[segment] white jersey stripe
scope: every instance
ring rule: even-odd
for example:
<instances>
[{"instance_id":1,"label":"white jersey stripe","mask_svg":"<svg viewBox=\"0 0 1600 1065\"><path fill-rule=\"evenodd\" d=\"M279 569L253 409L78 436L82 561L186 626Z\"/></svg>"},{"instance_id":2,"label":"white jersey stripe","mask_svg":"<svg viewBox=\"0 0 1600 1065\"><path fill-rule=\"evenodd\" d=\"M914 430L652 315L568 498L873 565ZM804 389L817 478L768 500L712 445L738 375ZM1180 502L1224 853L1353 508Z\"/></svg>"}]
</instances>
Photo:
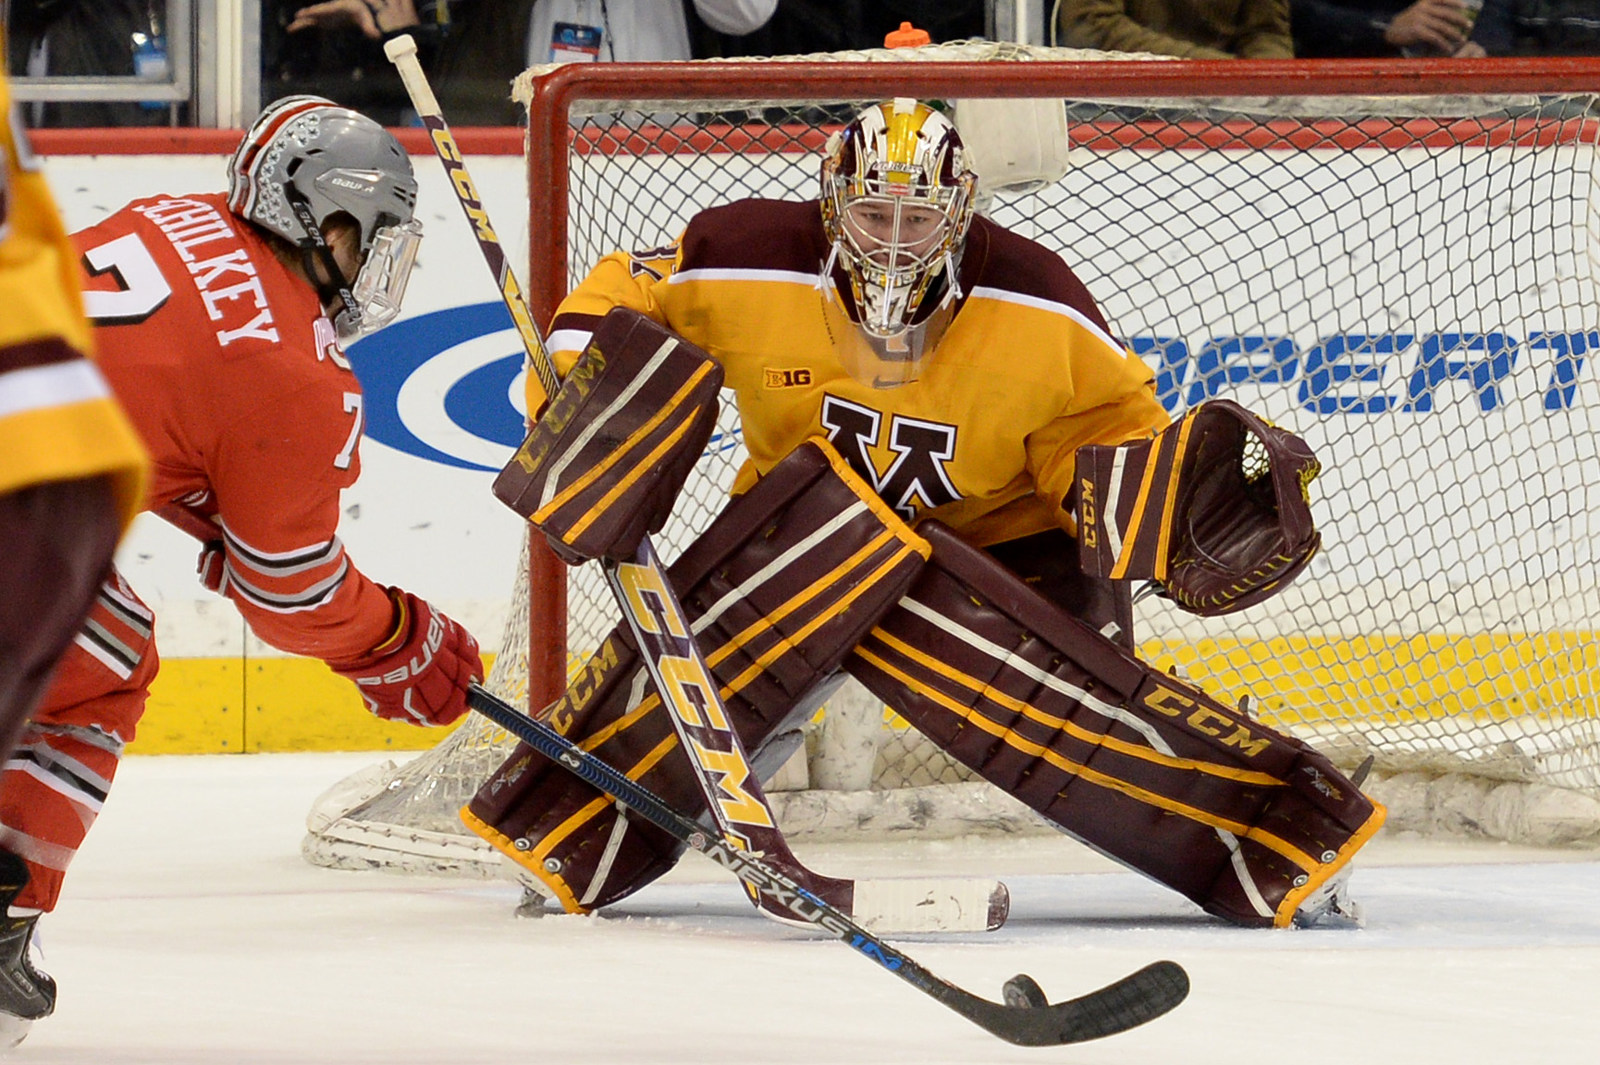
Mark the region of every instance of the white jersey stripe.
<instances>
[{"instance_id":1,"label":"white jersey stripe","mask_svg":"<svg viewBox=\"0 0 1600 1065\"><path fill-rule=\"evenodd\" d=\"M234 549L229 552L231 561L245 561L251 569L265 573L270 570L275 574L295 572L297 567L302 568L331 561L342 549L342 544L338 537L283 551L271 552L258 548L237 536L224 519L218 518L219 522L230 547Z\"/></svg>"},{"instance_id":2,"label":"white jersey stripe","mask_svg":"<svg viewBox=\"0 0 1600 1065\"><path fill-rule=\"evenodd\" d=\"M546 343L549 352L564 351L581 351L586 348L593 334L593 330L573 329L561 329L552 332L547 339Z\"/></svg>"},{"instance_id":3,"label":"white jersey stripe","mask_svg":"<svg viewBox=\"0 0 1600 1065\"><path fill-rule=\"evenodd\" d=\"M128 680L132 674L132 668L94 640L86 631L80 631L72 638L75 644L101 663L121 680Z\"/></svg>"},{"instance_id":4,"label":"white jersey stripe","mask_svg":"<svg viewBox=\"0 0 1600 1065\"><path fill-rule=\"evenodd\" d=\"M814 288L820 286L820 274L770 269L724 268L696 268L674 273L668 280L669 284L676 285L694 281L742 281L788 283Z\"/></svg>"},{"instance_id":5,"label":"white jersey stripe","mask_svg":"<svg viewBox=\"0 0 1600 1065\"><path fill-rule=\"evenodd\" d=\"M67 362L22 368L0 374L0 418L43 409L108 398L111 394L109 387L97 368L87 360L77 359Z\"/></svg>"},{"instance_id":6,"label":"white jersey stripe","mask_svg":"<svg viewBox=\"0 0 1600 1065\"><path fill-rule=\"evenodd\" d=\"M985 299L1025 306L1067 317L1087 330L1119 353L1125 350L1123 346L1079 310L1066 304L993 287L980 286L970 290L969 299Z\"/></svg>"},{"instance_id":7,"label":"white jersey stripe","mask_svg":"<svg viewBox=\"0 0 1600 1065\"><path fill-rule=\"evenodd\" d=\"M63 873L68 867L76 853L75 849L47 842L0 823L0 846L34 864Z\"/></svg>"},{"instance_id":8,"label":"white jersey stripe","mask_svg":"<svg viewBox=\"0 0 1600 1065\"><path fill-rule=\"evenodd\" d=\"M252 585L242 579L230 560L225 567L229 582L228 591L231 596L273 613L290 614L317 609L333 599L341 587L350 569L348 558L341 560L338 570L331 576L304 589L290 593L273 593Z\"/></svg>"}]
</instances>

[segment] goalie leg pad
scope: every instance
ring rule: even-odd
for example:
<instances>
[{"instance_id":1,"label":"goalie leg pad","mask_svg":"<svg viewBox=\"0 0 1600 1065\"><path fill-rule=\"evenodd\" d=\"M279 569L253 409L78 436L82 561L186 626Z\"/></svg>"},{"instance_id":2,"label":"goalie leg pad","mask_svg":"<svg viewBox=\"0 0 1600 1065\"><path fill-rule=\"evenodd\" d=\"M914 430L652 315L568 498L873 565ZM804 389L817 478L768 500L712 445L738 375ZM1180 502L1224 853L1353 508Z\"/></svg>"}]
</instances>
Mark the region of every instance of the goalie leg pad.
<instances>
[{"instance_id":1,"label":"goalie leg pad","mask_svg":"<svg viewBox=\"0 0 1600 1065\"><path fill-rule=\"evenodd\" d=\"M823 441L803 445L727 509L668 572L755 772L776 771L779 752L770 745L792 741L795 716L816 708L805 697L839 668L845 654L907 590L930 550ZM571 912L583 912L621 899L669 869L681 853L682 844L642 820L620 813L611 799L520 745L463 810L464 821L541 882ZM565 696L545 710L550 724L692 817L704 812L704 800L672 725L625 630L614 631ZM738 788L742 781L725 778L724 788Z\"/></svg>"},{"instance_id":2,"label":"goalie leg pad","mask_svg":"<svg viewBox=\"0 0 1600 1065\"><path fill-rule=\"evenodd\" d=\"M556 396L495 482L495 495L539 528L559 556L574 563L601 557L630 558L645 535L660 529L697 458L703 453L716 422L722 370L709 356L641 313L620 307L607 314Z\"/></svg>"},{"instance_id":3,"label":"goalie leg pad","mask_svg":"<svg viewBox=\"0 0 1600 1065\"><path fill-rule=\"evenodd\" d=\"M981 552L970 548L939 524L927 521L918 528L934 547L932 559L904 600L879 623L846 662L848 670L942 749L1094 848L1176 889L1208 911L1242 925L1287 926L1301 902L1344 866L1381 825L1384 813L1318 752L1224 706L1195 687L1154 670L1035 593Z\"/></svg>"},{"instance_id":4,"label":"goalie leg pad","mask_svg":"<svg viewBox=\"0 0 1600 1065\"><path fill-rule=\"evenodd\" d=\"M986 552L1045 599L1057 605L1129 651L1134 649L1131 588L1128 581L1114 581L1086 573L1079 564L1079 551L1074 539L1063 530L1055 529L988 546Z\"/></svg>"}]
</instances>

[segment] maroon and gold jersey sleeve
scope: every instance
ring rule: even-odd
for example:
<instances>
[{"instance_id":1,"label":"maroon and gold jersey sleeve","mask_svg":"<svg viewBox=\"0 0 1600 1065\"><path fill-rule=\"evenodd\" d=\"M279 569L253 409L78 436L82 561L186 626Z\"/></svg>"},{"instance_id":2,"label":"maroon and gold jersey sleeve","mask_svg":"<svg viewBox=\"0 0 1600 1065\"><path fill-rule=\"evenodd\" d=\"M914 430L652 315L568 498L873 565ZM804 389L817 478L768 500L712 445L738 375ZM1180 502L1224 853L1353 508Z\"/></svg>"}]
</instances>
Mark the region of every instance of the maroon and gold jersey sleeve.
<instances>
[{"instance_id":1,"label":"maroon and gold jersey sleeve","mask_svg":"<svg viewBox=\"0 0 1600 1065\"><path fill-rule=\"evenodd\" d=\"M72 250L42 175L37 170L20 127L14 125L8 90L0 75L0 495L45 482L111 475L124 527L138 511L143 495L146 467L143 449L100 372L87 357L92 341L77 289Z\"/></svg>"},{"instance_id":2,"label":"maroon and gold jersey sleeve","mask_svg":"<svg viewBox=\"0 0 1600 1065\"><path fill-rule=\"evenodd\" d=\"M391 635L395 609L385 590L355 569L338 534L341 492L358 477L363 408L362 392L311 287L289 272L258 233L230 213L221 195L147 198L76 234L89 312L95 319L103 369L151 452L154 466L151 508L177 505L216 522L225 546L224 590L259 638L282 650L337 662L357 659Z\"/></svg>"},{"instance_id":3,"label":"maroon and gold jersey sleeve","mask_svg":"<svg viewBox=\"0 0 1600 1065\"><path fill-rule=\"evenodd\" d=\"M666 318L655 288L676 269L677 245L629 252L618 252L605 256L582 282L561 304L550 326L547 344L558 372L563 375L571 369L600 319L617 307L628 307L666 325Z\"/></svg>"}]
</instances>

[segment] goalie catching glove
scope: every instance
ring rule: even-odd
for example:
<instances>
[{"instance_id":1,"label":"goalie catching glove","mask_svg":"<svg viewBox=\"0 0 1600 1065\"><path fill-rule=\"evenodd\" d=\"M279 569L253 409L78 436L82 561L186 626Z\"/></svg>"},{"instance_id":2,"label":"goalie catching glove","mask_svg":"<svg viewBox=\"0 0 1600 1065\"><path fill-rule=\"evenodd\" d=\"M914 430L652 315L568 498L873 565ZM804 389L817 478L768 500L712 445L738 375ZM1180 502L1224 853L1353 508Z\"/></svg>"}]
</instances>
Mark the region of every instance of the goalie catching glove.
<instances>
[{"instance_id":1,"label":"goalie catching glove","mask_svg":"<svg viewBox=\"0 0 1600 1065\"><path fill-rule=\"evenodd\" d=\"M493 486L497 497L541 530L557 555L573 564L600 557L631 558L645 535L661 529L687 476L707 444L715 424L723 371L709 356L644 315L621 306L608 313L556 395Z\"/></svg>"},{"instance_id":2,"label":"goalie catching glove","mask_svg":"<svg viewBox=\"0 0 1600 1065\"><path fill-rule=\"evenodd\" d=\"M1093 445L1077 449L1080 564L1089 574L1115 579L1148 579L1161 582L1168 596L1189 612L1206 616L1230 613L1264 600L1282 590L1305 567L1322 543L1309 510L1309 485L1321 468L1304 439L1270 424L1229 400L1211 400L1198 406L1150 440L1115 446Z\"/></svg>"},{"instance_id":3,"label":"goalie catching glove","mask_svg":"<svg viewBox=\"0 0 1600 1065\"><path fill-rule=\"evenodd\" d=\"M484 675L478 643L465 628L413 594L392 587L387 591L395 606L396 627L393 635L357 662L328 663L334 672L355 682L369 710L378 717L423 726L450 725L467 711L466 695L469 684L482 680Z\"/></svg>"}]
</instances>

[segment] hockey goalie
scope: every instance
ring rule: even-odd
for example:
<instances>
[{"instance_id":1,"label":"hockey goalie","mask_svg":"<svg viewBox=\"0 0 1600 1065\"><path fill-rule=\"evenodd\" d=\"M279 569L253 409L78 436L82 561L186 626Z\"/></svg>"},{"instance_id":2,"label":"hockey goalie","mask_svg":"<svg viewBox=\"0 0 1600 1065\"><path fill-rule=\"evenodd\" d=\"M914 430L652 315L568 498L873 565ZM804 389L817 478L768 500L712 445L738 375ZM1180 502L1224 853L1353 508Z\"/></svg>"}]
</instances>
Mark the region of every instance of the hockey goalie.
<instances>
[{"instance_id":1,"label":"hockey goalie","mask_svg":"<svg viewBox=\"0 0 1600 1065\"><path fill-rule=\"evenodd\" d=\"M1076 838L1238 925L1276 927L1354 913L1345 891L1352 857L1381 826L1384 811L1316 750L1140 660L1134 652L1131 584L1148 581L1186 610L1211 615L1246 608L1286 586L1319 548L1307 494L1318 465L1304 442L1227 401L1205 402L1171 424L1153 395L1151 372L1116 341L1085 287L1057 255L973 213L976 179L952 124L925 104L902 98L866 108L828 142L816 201L741 200L696 215L674 247L606 257L559 307L550 340L567 380L495 487L568 561L627 557L663 519L714 422L719 388L735 392L749 454L729 505L668 573L757 775L777 769L832 679L846 670L945 751ZM673 866L682 846L525 747L518 747L463 811L463 818L573 913L626 897ZM618 629L544 717L553 727L694 816L706 807L628 632Z\"/></svg>"}]
</instances>

